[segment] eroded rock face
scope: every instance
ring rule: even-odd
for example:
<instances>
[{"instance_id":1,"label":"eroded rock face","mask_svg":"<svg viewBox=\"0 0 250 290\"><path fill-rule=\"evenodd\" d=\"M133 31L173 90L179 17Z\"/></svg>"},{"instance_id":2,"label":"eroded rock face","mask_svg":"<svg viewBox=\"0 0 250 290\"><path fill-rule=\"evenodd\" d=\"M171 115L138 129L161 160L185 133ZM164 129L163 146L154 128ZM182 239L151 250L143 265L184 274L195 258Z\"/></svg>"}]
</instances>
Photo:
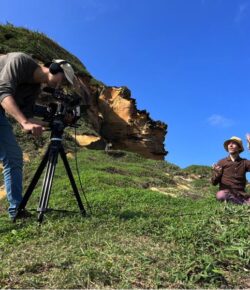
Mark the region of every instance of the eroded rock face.
<instances>
[{"instance_id":1,"label":"eroded rock face","mask_svg":"<svg viewBox=\"0 0 250 290\"><path fill-rule=\"evenodd\" d=\"M124 87L104 87L99 96L97 105L99 113L100 135L112 144L112 149L119 149L126 150L138 153L148 158L162 160L167 153L164 148L164 143L167 127L167 125L159 121L153 121L147 112L137 110L135 100L130 97L130 91Z\"/></svg>"}]
</instances>

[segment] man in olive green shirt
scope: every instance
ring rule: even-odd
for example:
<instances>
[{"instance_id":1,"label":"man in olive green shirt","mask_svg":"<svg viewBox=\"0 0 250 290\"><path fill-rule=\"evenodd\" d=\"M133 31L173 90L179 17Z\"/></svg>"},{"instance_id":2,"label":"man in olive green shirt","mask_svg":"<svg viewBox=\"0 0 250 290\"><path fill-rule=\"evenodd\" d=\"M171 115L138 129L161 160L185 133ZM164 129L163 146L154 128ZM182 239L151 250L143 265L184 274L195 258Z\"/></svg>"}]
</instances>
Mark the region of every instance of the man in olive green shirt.
<instances>
[{"instance_id":1,"label":"man in olive green shirt","mask_svg":"<svg viewBox=\"0 0 250 290\"><path fill-rule=\"evenodd\" d=\"M32 57L24 53L19 52L15 52L0 56L0 160L3 162L5 187L9 204L9 214L11 218L15 217L16 211L22 199L22 175L23 159L21 150L12 131L12 128L5 115L5 112L15 119L25 131L30 132L35 136L40 136L44 128L44 123L33 118L33 108L39 93L41 84L45 84L52 88L58 88L64 81L68 81L70 84L74 84L74 71L70 64L63 60L53 60L48 67L39 65Z\"/></svg>"}]
</instances>

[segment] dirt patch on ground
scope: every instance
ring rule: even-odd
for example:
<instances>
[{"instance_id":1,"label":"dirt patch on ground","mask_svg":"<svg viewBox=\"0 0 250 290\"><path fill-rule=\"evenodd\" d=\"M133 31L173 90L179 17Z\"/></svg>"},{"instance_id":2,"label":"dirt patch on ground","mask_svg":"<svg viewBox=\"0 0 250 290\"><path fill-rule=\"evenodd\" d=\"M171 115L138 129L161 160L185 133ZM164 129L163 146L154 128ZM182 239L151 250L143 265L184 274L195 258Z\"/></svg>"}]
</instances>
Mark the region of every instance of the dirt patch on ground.
<instances>
[{"instance_id":1,"label":"dirt patch on ground","mask_svg":"<svg viewBox=\"0 0 250 290\"><path fill-rule=\"evenodd\" d=\"M5 207L4 209L3 202L1 200L2 200L6 197L6 193L4 187L5 186L0 186L0 209L0 213L4 212L6 209Z\"/></svg>"},{"instance_id":2,"label":"dirt patch on ground","mask_svg":"<svg viewBox=\"0 0 250 290\"><path fill-rule=\"evenodd\" d=\"M241 286L245 288L243 289L250 289L250 277L248 278L247 278L241 281Z\"/></svg>"},{"instance_id":3,"label":"dirt patch on ground","mask_svg":"<svg viewBox=\"0 0 250 290\"><path fill-rule=\"evenodd\" d=\"M4 186L0 186L0 200L4 198L5 198L6 194Z\"/></svg>"},{"instance_id":4,"label":"dirt patch on ground","mask_svg":"<svg viewBox=\"0 0 250 290\"><path fill-rule=\"evenodd\" d=\"M108 167L103 171L113 174L128 175L126 174L128 173L123 170L113 167Z\"/></svg>"},{"instance_id":5,"label":"dirt patch on ground","mask_svg":"<svg viewBox=\"0 0 250 290\"><path fill-rule=\"evenodd\" d=\"M171 186L164 188L153 187L149 188L150 190L155 191L156 191L165 195L173 197L181 196L186 196L196 200L202 198L202 195L198 193L196 189L193 187L192 182L195 180L201 179L202 178L198 175L192 174L188 176L183 176L177 175L173 177L175 184L173 187L171 184Z\"/></svg>"},{"instance_id":6,"label":"dirt patch on ground","mask_svg":"<svg viewBox=\"0 0 250 290\"><path fill-rule=\"evenodd\" d=\"M175 197L175 199L178 195L178 193L175 188L162 188L152 187L148 189L150 189L150 190L158 192L168 196Z\"/></svg>"}]
</instances>

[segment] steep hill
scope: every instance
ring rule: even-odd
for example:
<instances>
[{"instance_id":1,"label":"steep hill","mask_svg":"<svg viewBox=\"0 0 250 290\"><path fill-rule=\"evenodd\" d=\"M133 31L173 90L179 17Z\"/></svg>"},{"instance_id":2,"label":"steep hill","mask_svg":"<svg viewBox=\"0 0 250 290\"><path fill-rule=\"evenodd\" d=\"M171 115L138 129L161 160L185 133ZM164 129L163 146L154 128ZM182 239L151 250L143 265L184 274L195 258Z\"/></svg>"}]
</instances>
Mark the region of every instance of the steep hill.
<instances>
[{"instance_id":1,"label":"steep hill","mask_svg":"<svg viewBox=\"0 0 250 290\"><path fill-rule=\"evenodd\" d=\"M135 99L131 98L131 94L128 88L124 87L119 88L115 87L109 87L97 80L88 72L86 68L79 59L61 47L56 43L41 33L35 32L22 28L15 27L11 25L0 25L0 54L16 51L21 51L30 54L37 60L42 63L46 63L54 59L66 59L71 63L78 76L90 92L89 108L82 117L82 121L81 126L78 131L78 142L80 146L88 146L92 148L104 149L107 143L112 145L112 149L123 149L141 154L146 157L154 159L163 160L167 153L164 148L164 142L166 133L167 125L159 121L153 121L146 111L141 111L137 109Z\"/></svg>"}]
</instances>

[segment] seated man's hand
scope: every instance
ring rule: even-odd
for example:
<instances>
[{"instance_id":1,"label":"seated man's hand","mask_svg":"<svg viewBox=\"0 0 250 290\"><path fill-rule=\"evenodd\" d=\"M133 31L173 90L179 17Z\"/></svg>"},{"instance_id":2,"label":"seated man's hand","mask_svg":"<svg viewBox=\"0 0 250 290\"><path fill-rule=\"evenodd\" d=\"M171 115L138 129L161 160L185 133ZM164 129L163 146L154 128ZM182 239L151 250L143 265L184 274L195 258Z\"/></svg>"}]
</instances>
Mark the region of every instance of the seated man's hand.
<instances>
[{"instance_id":1,"label":"seated man's hand","mask_svg":"<svg viewBox=\"0 0 250 290\"><path fill-rule=\"evenodd\" d=\"M248 133L247 132L246 137L248 144L248 149L250 149L250 134Z\"/></svg>"},{"instance_id":2,"label":"seated man's hand","mask_svg":"<svg viewBox=\"0 0 250 290\"><path fill-rule=\"evenodd\" d=\"M217 174L221 174L222 172L222 167L217 164L213 164L212 167L212 168Z\"/></svg>"}]
</instances>

